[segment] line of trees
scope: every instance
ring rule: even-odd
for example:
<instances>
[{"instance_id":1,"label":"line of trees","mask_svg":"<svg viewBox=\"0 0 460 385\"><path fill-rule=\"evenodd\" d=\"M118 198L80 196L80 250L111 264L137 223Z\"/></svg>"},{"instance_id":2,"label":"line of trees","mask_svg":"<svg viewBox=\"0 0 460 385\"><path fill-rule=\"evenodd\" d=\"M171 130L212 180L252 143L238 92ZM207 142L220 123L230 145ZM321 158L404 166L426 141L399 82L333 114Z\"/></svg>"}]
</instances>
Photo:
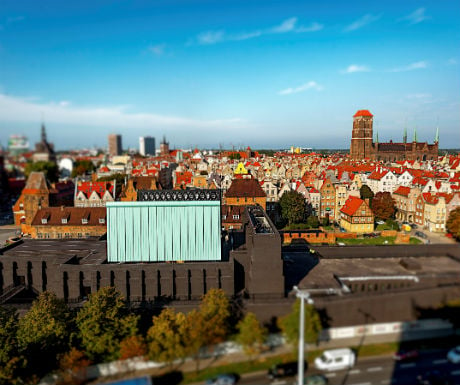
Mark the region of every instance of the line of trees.
<instances>
[{"instance_id":1,"label":"line of trees","mask_svg":"<svg viewBox=\"0 0 460 385\"><path fill-rule=\"evenodd\" d=\"M113 287L105 287L90 296L87 302L78 310L73 310L63 301L50 292L41 293L28 312L20 319L14 309L0 307L0 385L9 384L37 383L42 376L53 370L59 370L63 383L83 383L82 373L90 364L142 356L171 365L177 360L193 357L199 370L201 349L227 340L232 333L250 359L254 359L263 349L268 333L267 329L259 322L254 314L249 312L239 320L232 320L231 304L223 291L219 289L212 289L204 296L198 308L187 313L177 312L172 308L164 308L159 315L153 317L152 322L144 334L139 327L139 316L130 312L121 294ZM298 333L298 303L295 303L292 313L280 319L278 324L289 342L295 343ZM313 307L307 307L307 341L316 340L321 329L318 313Z\"/></svg>"}]
</instances>

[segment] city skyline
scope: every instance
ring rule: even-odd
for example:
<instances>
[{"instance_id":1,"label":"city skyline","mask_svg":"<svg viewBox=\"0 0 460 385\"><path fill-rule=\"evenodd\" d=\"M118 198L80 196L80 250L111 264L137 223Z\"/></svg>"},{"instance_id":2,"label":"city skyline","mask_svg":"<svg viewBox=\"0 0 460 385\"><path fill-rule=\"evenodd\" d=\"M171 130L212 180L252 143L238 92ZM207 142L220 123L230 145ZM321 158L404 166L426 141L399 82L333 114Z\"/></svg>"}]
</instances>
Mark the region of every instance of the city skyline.
<instances>
[{"instance_id":1,"label":"city skyline","mask_svg":"<svg viewBox=\"0 0 460 385\"><path fill-rule=\"evenodd\" d=\"M50 139L59 151L76 147L105 146L108 133L120 133L127 147L137 147L139 136L167 137L174 147L214 148L247 145L256 148L286 148L292 145L321 148L348 148L351 137L352 116L358 109L369 109L374 115L374 132L378 131L380 141L401 141L406 126L410 141L416 126L419 141L432 143L438 126L440 133L440 148L459 147L460 59L457 49L460 38L460 4L451 0L438 4L433 1L375 4L360 1L344 4L338 1L321 5L310 2L243 2L179 1L164 3L125 2L71 5L53 1L43 3L6 1L0 12L0 142L5 147L10 134L26 134L32 144L38 140L42 115Z\"/></svg>"}]
</instances>

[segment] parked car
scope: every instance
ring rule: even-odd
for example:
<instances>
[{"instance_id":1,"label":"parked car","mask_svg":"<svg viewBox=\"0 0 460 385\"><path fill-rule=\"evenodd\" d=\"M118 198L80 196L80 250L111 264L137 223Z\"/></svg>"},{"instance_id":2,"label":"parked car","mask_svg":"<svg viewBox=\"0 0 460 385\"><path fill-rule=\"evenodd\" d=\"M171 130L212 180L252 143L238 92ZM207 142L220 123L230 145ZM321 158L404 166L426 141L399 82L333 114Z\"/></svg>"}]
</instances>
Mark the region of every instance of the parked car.
<instances>
[{"instance_id":1,"label":"parked car","mask_svg":"<svg viewBox=\"0 0 460 385\"><path fill-rule=\"evenodd\" d=\"M379 220L375 222L379 225L382 225L386 223L382 220Z\"/></svg>"},{"instance_id":2,"label":"parked car","mask_svg":"<svg viewBox=\"0 0 460 385\"><path fill-rule=\"evenodd\" d=\"M400 361L398 362L404 361L408 361L417 359L419 357L419 353L418 350L417 350L413 349L415 350L401 351L397 352L393 357L395 361Z\"/></svg>"},{"instance_id":3,"label":"parked car","mask_svg":"<svg viewBox=\"0 0 460 385\"><path fill-rule=\"evenodd\" d=\"M287 362L289 363L284 363L273 365L268 371L267 376L271 379L281 378L296 375L298 372L298 362ZM304 367L306 370L306 363Z\"/></svg>"},{"instance_id":4,"label":"parked car","mask_svg":"<svg viewBox=\"0 0 460 385\"><path fill-rule=\"evenodd\" d=\"M419 237L423 239L427 239L428 238L427 235L420 231L416 231L415 234L415 236Z\"/></svg>"},{"instance_id":5,"label":"parked car","mask_svg":"<svg viewBox=\"0 0 460 385\"><path fill-rule=\"evenodd\" d=\"M207 380L205 383L207 384L205 385L233 385L237 383L238 379L238 378L235 374L229 373L231 374L222 374Z\"/></svg>"},{"instance_id":6,"label":"parked car","mask_svg":"<svg viewBox=\"0 0 460 385\"><path fill-rule=\"evenodd\" d=\"M418 227L415 223L411 223L413 224L410 224L411 228L413 229L417 229Z\"/></svg>"},{"instance_id":7,"label":"parked car","mask_svg":"<svg viewBox=\"0 0 460 385\"><path fill-rule=\"evenodd\" d=\"M449 351L447 355L447 358L450 362L455 363L460 363L460 346L457 346Z\"/></svg>"},{"instance_id":8,"label":"parked car","mask_svg":"<svg viewBox=\"0 0 460 385\"><path fill-rule=\"evenodd\" d=\"M353 367L355 362L355 353L351 349L347 348L338 349L328 350L324 351L323 354L315 359L314 364L317 369L322 370L328 371L339 370Z\"/></svg>"}]
</instances>

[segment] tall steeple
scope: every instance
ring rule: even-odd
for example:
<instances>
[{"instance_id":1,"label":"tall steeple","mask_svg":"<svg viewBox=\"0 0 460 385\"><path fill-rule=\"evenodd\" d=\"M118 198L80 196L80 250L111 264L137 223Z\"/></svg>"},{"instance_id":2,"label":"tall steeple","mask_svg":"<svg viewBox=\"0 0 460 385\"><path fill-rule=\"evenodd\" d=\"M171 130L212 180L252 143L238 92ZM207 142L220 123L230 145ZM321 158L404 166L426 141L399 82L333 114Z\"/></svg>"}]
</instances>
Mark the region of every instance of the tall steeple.
<instances>
[{"instance_id":1,"label":"tall steeple","mask_svg":"<svg viewBox=\"0 0 460 385\"><path fill-rule=\"evenodd\" d=\"M405 124L403 138L403 143L407 143L407 128Z\"/></svg>"},{"instance_id":2,"label":"tall steeple","mask_svg":"<svg viewBox=\"0 0 460 385\"><path fill-rule=\"evenodd\" d=\"M378 145L379 141L378 131L376 131L376 137L375 144Z\"/></svg>"},{"instance_id":3,"label":"tall steeple","mask_svg":"<svg viewBox=\"0 0 460 385\"><path fill-rule=\"evenodd\" d=\"M436 130L436 134L434 142L437 143L439 143L439 125Z\"/></svg>"},{"instance_id":4,"label":"tall steeple","mask_svg":"<svg viewBox=\"0 0 460 385\"><path fill-rule=\"evenodd\" d=\"M414 131L413 142L417 142L417 130L415 125Z\"/></svg>"},{"instance_id":5,"label":"tall steeple","mask_svg":"<svg viewBox=\"0 0 460 385\"><path fill-rule=\"evenodd\" d=\"M42 123L41 128L41 142L43 143L47 142L46 135L46 131L44 123Z\"/></svg>"}]
</instances>

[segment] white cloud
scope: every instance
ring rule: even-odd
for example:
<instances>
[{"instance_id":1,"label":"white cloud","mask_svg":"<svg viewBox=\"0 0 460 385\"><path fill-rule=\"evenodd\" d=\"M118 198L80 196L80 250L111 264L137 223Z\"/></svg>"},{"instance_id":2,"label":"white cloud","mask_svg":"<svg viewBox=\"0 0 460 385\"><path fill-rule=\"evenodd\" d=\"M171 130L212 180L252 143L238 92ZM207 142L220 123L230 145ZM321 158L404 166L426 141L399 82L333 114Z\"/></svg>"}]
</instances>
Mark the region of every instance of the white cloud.
<instances>
[{"instance_id":1,"label":"white cloud","mask_svg":"<svg viewBox=\"0 0 460 385\"><path fill-rule=\"evenodd\" d=\"M307 90L312 89L319 91L323 90L323 86L319 85L317 82L313 81L309 81L309 82L297 87L293 88L289 88L279 91L279 95L288 95L296 93L303 92Z\"/></svg>"},{"instance_id":2,"label":"white cloud","mask_svg":"<svg viewBox=\"0 0 460 385\"><path fill-rule=\"evenodd\" d=\"M324 27L325 26L321 24L316 22L314 22L309 26L307 27L301 26L295 29L295 32L299 33L308 32L314 32L322 30Z\"/></svg>"},{"instance_id":3,"label":"white cloud","mask_svg":"<svg viewBox=\"0 0 460 385\"><path fill-rule=\"evenodd\" d=\"M154 54L158 56L160 56L164 54L166 46L166 44L162 43L164 44L150 45L148 48L149 51Z\"/></svg>"},{"instance_id":4,"label":"white cloud","mask_svg":"<svg viewBox=\"0 0 460 385\"><path fill-rule=\"evenodd\" d=\"M227 34L224 30L206 31L198 34L196 38L189 41L188 44L210 45L228 41L237 41L246 40L259 37L263 35L290 33L290 32L297 33L316 32L323 29L324 25L314 22L308 26L297 25L298 19L296 16L283 21L281 24L270 28L246 32L242 32L234 34Z\"/></svg>"},{"instance_id":5,"label":"white cloud","mask_svg":"<svg viewBox=\"0 0 460 385\"><path fill-rule=\"evenodd\" d=\"M430 19L430 17L426 15L425 14L426 9L422 7L415 10L415 11L408 15L400 19L400 21L408 21L410 25L411 24L417 24L426 20Z\"/></svg>"},{"instance_id":6,"label":"white cloud","mask_svg":"<svg viewBox=\"0 0 460 385\"><path fill-rule=\"evenodd\" d=\"M368 72L370 71L369 67L363 65L359 65L354 64L350 65L346 68L347 69L340 71L343 73L349 73L364 72Z\"/></svg>"},{"instance_id":7,"label":"white cloud","mask_svg":"<svg viewBox=\"0 0 460 385\"><path fill-rule=\"evenodd\" d=\"M274 33L284 33L289 32L294 30L297 22L297 17L293 17L284 21L279 25L272 28L271 31Z\"/></svg>"},{"instance_id":8,"label":"white cloud","mask_svg":"<svg viewBox=\"0 0 460 385\"><path fill-rule=\"evenodd\" d=\"M400 67L395 68L390 70L390 72L402 72L416 70L420 69L424 69L428 67L428 63L425 61L418 61L420 62L415 62L410 64L406 66Z\"/></svg>"},{"instance_id":9,"label":"white cloud","mask_svg":"<svg viewBox=\"0 0 460 385\"><path fill-rule=\"evenodd\" d=\"M221 30L217 31L208 31L200 33L197 37L197 40L198 44L203 45L208 45L215 44L224 40L224 38L225 32Z\"/></svg>"},{"instance_id":10,"label":"white cloud","mask_svg":"<svg viewBox=\"0 0 460 385\"><path fill-rule=\"evenodd\" d=\"M344 32L348 32L353 31L359 29L380 19L381 15L377 15L367 14L362 17L358 19L346 27L345 26Z\"/></svg>"},{"instance_id":11,"label":"white cloud","mask_svg":"<svg viewBox=\"0 0 460 385\"><path fill-rule=\"evenodd\" d=\"M46 116L46 121L52 123L87 126L93 126L116 128L148 128L157 127L166 128L227 129L243 126L247 123L239 118L216 120L203 120L149 113L132 113L128 111L129 107L125 106L93 107L71 105L69 101L53 102L40 102L35 99L23 98L0 94L0 115L2 121L36 123L42 115Z\"/></svg>"},{"instance_id":12,"label":"white cloud","mask_svg":"<svg viewBox=\"0 0 460 385\"><path fill-rule=\"evenodd\" d=\"M447 61L447 65L454 65L458 64L458 62L455 58L451 58Z\"/></svg>"}]
</instances>

